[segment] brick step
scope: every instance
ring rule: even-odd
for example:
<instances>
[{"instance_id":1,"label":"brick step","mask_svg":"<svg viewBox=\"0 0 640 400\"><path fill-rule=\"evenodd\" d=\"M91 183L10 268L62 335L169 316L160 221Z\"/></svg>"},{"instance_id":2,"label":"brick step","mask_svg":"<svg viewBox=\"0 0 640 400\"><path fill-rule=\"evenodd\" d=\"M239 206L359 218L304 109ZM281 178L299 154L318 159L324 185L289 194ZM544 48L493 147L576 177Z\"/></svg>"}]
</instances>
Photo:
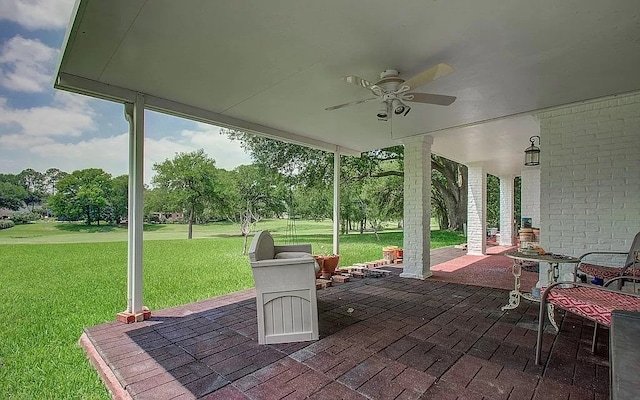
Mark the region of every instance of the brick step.
<instances>
[{"instance_id":1,"label":"brick step","mask_svg":"<svg viewBox=\"0 0 640 400\"><path fill-rule=\"evenodd\" d=\"M339 275L335 275L331 277L332 282L337 283L342 283L349 282L350 278L348 275L344 275L343 274Z\"/></svg>"},{"instance_id":2,"label":"brick step","mask_svg":"<svg viewBox=\"0 0 640 400\"><path fill-rule=\"evenodd\" d=\"M318 278L316 280L316 290L323 289L330 287L332 283L332 281L330 280Z\"/></svg>"},{"instance_id":3,"label":"brick step","mask_svg":"<svg viewBox=\"0 0 640 400\"><path fill-rule=\"evenodd\" d=\"M391 274L391 271L375 268L377 269L371 269L364 271L364 275L367 277L372 277L377 278L387 276Z\"/></svg>"}]
</instances>

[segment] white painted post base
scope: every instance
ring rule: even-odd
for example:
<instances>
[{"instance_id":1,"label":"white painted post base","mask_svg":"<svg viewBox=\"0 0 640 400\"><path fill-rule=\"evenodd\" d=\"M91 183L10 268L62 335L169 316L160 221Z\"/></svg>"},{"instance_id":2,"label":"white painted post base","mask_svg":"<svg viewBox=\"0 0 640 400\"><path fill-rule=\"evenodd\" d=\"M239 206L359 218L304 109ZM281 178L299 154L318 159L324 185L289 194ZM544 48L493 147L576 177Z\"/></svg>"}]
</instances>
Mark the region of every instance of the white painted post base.
<instances>
[{"instance_id":1,"label":"white painted post base","mask_svg":"<svg viewBox=\"0 0 640 400\"><path fill-rule=\"evenodd\" d=\"M400 277L405 278L419 279L422 280L426 279L432 276L434 274L430 271L426 274L417 274L409 272L404 272L399 275Z\"/></svg>"}]
</instances>

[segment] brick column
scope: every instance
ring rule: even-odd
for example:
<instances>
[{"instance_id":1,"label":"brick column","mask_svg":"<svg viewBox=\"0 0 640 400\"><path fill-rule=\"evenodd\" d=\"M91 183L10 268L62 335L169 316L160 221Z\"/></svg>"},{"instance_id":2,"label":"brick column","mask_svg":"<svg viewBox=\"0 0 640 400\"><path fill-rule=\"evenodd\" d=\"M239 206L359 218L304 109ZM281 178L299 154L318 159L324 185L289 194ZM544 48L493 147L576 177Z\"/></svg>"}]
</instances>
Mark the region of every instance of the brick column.
<instances>
[{"instance_id":1,"label":"brick column","mask_svg":"<svg viewBox=\"0 0 640 400\"><path fill-rule=\"evenodd\" d=\"M467 253L470 255L482 255L486 253L486 185L487 181L486 174L482 165L468 165L468 205L467 228L467 244L468 248Z\"/></svg>"},{"instance_id":2,"label":"brick column","mask_svg":"<svg viewBox=\"0 0 640 400\"><path fill-rule=\"evenodd\" d=\"M431 198L431 146L434 139L430 136L420 136L404 139L404 209L403 272L400 276L409 278L424 279L432 275L430 271L430 240Z\"/></svg>"},{"instance_id":3,"label":"brick column","mask_svg":"<svg viewBox=\"0 0 640 400\"><path fill-rule=\"evenodd\" d=\"M499 245L504 246L509 246L513 245L514 229L514 176L500 176L500 240Z\"/></svg>"}]
</instances>

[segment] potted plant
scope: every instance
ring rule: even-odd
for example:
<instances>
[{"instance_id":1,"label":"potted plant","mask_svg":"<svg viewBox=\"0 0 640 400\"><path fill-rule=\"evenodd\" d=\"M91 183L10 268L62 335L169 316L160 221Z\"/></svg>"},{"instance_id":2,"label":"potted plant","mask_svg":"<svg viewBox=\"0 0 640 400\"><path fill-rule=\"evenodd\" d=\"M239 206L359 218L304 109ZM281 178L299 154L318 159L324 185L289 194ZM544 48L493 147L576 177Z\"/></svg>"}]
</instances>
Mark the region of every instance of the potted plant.
<instances>
[{"instance_id":1,"label":"potted plant","mask_svg":"<svg viewBox=\"0 0 640 400\"><path fill-rule=\"evenodd\" d=\"M337 254L325 255L327 254L314 255L316 261L320 267L320 274L323 279L328 279L334 274L337 267L339 263L339 255ZM321 248L324 249L324 247Z\"/></svg>"}]
</instances>

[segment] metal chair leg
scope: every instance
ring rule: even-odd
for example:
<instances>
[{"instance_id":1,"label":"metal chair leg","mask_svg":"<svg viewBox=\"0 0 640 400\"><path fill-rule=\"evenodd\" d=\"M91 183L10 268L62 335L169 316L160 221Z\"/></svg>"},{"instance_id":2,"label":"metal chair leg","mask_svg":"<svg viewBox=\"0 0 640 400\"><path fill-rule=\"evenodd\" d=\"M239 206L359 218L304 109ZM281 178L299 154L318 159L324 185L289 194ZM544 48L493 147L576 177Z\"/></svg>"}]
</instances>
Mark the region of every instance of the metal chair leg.
<instances>
[{"instance_id":1,"label":"metal chair leg","mask_svg":"<svg viewBox=\"0 0 640 400\"><path fill-rule=\"evenodd\" d=\"M546 311L547 311L546 300L546 296L542 295L540 303L539 320L536 349L535 364L540 365L541 352L542 348L543 331L544 327Z\"/></svg>"},{"instance_id":2,"label":"metal chair leg","mask_svg":"<svg viewBox=\"0 0 640 400\"><path fill-rule=\"evenodd\" d=\"M595 354L597 349L597 345L598 329L599 324L596 322L594 322L594 328L593 337L592 346L591 350L593 354Z\"/></svg>"}]
</instances>

